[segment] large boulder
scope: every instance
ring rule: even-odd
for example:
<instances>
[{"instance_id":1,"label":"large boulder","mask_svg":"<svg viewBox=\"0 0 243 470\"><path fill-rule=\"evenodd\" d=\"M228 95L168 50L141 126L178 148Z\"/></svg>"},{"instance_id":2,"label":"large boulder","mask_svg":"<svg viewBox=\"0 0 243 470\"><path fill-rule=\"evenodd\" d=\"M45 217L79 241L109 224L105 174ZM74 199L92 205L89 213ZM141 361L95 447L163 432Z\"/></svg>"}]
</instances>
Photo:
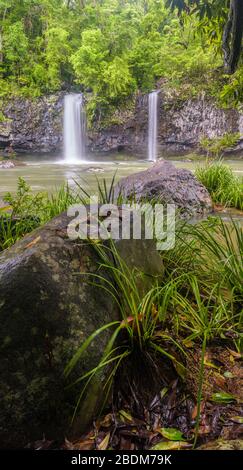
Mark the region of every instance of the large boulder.
<instances>
[{"instance_id":1,"label":"large boulder","mask_svg":"<svg viewBox=\"0 0 243 470\"><path fill-rule=\"evenodd\" d=\"M84 241L70 241L67 236L67 226L70 220L65 213L24 238L0 255L0 381L0 446L13 448L41 438L44 433L47 438L61 438L74 432L80 434L82 430L94 416L102 394L102 373L99 383L95 385L93 394L89 393L83 397L79 414L73 428L69 430L71 418L81 386L67 389L67 384L94 367L99 361L112 331L106 330L92 343L67 383L64 378L63 372L66 364L86 338L98 328L120 318L114 299L103 290L90 285L90 277L84 273L95 273L98 269L98 257L92 246ZM141 260L143 255L139 251L150 251L143 243L130 244L128 239L127 246L122 248L125 257L129 258L128 249L134 251L133 258ZM158 257L155 248L150 245L151 255L146 262L151 263ZM152 272L159 275L161 269L161 264L157 262ZM149 265L148 272L152 273Z\"/></svg>"},{"instance_id":2,"label":"large boulder","mask_svg":"<svg viewBox=\"0 0 243 470\"><path fill-rule=\"evenodd\" d=\"M121 179L115 188L115 197L121 196L126 199L131 199L135 198L137 202L141 201L154 202L165 204L175 204L176 208L181 211L184 215L203 214L209 212L212 208L212 202L209 194L207 190L195 177L189 170L181 169L176 168L174 165L167 161L159 161L150 168L146 170Z\"/></svg>"}]
</instances>

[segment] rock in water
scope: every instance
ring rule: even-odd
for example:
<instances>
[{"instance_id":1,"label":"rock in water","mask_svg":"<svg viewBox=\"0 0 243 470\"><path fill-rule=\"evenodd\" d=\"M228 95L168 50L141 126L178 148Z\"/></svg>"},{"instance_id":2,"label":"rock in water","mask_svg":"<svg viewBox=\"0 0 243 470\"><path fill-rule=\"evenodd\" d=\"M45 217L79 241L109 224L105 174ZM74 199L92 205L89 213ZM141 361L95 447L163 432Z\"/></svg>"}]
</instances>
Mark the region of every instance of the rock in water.
<instances>
[{"instance_id":1,"label":"rock in water","mask_svg":"<svg viewBox=\"0 0 243 470\"><path fill-rule=\"evenodd\" d=\"M26 237L0 255L0 378L0 446L13 448L25 445L30 441L42 438L43 434L49 439L67 436L74 408L81 389L80 383L76 388L66 389L67 382L63 376L65 365L88 336L100 327L119 318L119 314L114 300L103 290L91 285L89 276L80 275L89 272L96 273L98 268L97 256L92 246L82 241L72 242L67 238L67 225L71 220L64 214L54 219L46 225ZM80 361L68 384L98 364L112 330L107 330L96 338ZM89 394L84 398L76 428L79 435L93 417L98 404L103 395L101 387L105 374L101 373L100 380L93 394ZM143 244L129 249L141 251L145 249ZM133 253L134 259L142 259L141 253ZM158 274L161 268L160 264L156 269ZM100 270L99 274L106 274Z\"/></svg>"},{"instance_id":2,"label":"rock in water","mask_svg":"<svg viewBox=\"0 0 243 470\"><path fill-rule=\"evenodd\" d=\"M183 169L178 169L168 161L159 161L147 170L131 175L120 180L115 189L115 197L122 196L126 199L135 197L138 202L144 200L148 202L151 201L164 204L175 204L177 208L186 216L208 213L212 208L212 202L209 194L207 190L195 177L190 171Z\"/></svg>"},{"instance_id":3,"label":"rock in water","mask_svg":"<svg viewBox=\"0 0 243 470\"><path fill-rule=\"evenodd\" d=\"M15 164L11 161L7 161L8 160L4 161L0 161L0 169L10 169L15 167Z\"/></svg>"}]
</instances>

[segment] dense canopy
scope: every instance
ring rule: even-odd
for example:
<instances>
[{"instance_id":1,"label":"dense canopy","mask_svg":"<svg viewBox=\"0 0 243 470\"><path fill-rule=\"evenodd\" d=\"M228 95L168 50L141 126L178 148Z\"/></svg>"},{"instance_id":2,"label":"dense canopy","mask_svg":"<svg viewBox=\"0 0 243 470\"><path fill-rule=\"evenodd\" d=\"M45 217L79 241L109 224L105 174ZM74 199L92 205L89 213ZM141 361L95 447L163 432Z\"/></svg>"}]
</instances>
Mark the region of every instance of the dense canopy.
<instances>
[{"instance_id":1,"label":"dense canopy","mask_svg":"<svg viewBox=\"0 0 243 470\"><path fill-rule=\"evenodd\" d=\"M224 61L228 72L234 73L240 61L243 23L242 18L242 2L222 0L213 1L187 0L19 0L0 0L0 96L11 93L19 93L34 97L46 93L75 88L93 92L93 110L111 105L118 106L137 90L145 92L153 89L160 80L169 80L172 85L183 89L183 84L190 84L190 93L194 94L207 86L212 94L215 94L225 101L236 102L243 96L242 66L230 77L225 77Z\"/></svg>"}]
</instances>

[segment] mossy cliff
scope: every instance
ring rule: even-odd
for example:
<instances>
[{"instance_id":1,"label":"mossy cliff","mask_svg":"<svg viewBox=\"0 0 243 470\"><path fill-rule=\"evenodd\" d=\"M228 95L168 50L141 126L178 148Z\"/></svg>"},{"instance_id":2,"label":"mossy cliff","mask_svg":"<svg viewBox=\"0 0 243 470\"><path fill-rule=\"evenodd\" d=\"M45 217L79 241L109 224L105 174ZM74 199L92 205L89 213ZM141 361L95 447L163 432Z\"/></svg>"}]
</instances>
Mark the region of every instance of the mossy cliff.
<instances>
[{"instance_id":1,"label":"mossy cliff","mask_svg":"<svg viewBox=\"0 0 243 470\"><path fill-rule=\"evenodd\" d=\"M162 89L159 100L159 118L158 139L160 151L172 153L186 153L199 148L201 140L207 138L216 138L225 134L233 134L238 133L243 137L243 113L235 108L228 109L220 108L212 98L208 98L203 95L189 99L182 99L174 94ZM1 103L0 138L0 147L8 147L11 143L16 152L60 152L63 144L62 130L63 126L63 92L32 100L21 98L12 98ZM141 155L146 154L148 126L148 96L138 93L126 106L113 112L105 118L96 120L88 126L87 145L91 151L128 151ZM234 150L239 151L243 150L243 141L241 137Z\"/></svg>"}]
</instances>

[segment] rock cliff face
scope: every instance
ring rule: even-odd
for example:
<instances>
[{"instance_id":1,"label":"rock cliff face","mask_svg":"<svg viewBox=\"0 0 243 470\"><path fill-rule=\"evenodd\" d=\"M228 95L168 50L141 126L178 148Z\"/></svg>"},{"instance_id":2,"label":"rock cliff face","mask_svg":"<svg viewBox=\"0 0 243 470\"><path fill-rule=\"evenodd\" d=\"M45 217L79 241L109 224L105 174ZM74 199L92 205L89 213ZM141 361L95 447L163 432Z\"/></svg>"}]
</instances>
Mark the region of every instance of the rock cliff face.
<instances>
[{"instance_id":1,"label":"rock cliff face","mask_svg":"<svg viewBox=\"0 0 243 470\"><path fill-rule=\"evenodd\" d=\"M166 150L171 152L176 151L186 151L197 147L202 137L212 138L219 137L227 133L241 133L242 139L235 150L239 150L243 149L243 115L239 113L236 109L220 109L212 100L202 99L194 99L179 103L165 99L164 103L161 96L160 105L160 116L158 137L161 150Z\"/></svg>"},{"instance_id":2,"label":"rock cliff face","mask_svg":"<svg viewBox=\"0 0 243 470\"><path fill-rule=\"evenodd\" d=\"M11 99L3 104L3 114L5 119L0 124L0 147L7 147L11 144L16 152L29 152L31 153L38 152L44 153L59 150L62 146L63 97L61 94L56 94L34 100L19 98Z\"/></svg>"},{"instance_id":3,"label":"rock cliff face","mask_svg":"<svg viewBox=\"0 0 243 470\"><path fill-rule=\"evenodd\" d=\"M127 110L117 110L112 119L112 124L105 127L99 127L95 125L94 128L89 131L88 142L89 147L94 151L126 150L140 154L146 152L148 127L148 97L145 95L139 95L136 100L132 109Z\"/></svg>"},{"instance_id":4,"label":"rock cliff face","mask_svg":"<svg viewBox=\"0 0 243 470\"><path fill-rule=\"evenodd\" d=\"M243 115L235 109L220 109L211 99L201 98L182 101L171 97L162 91L159 100L159 114L158 137L159 151L161 155L165 152L175 154L175 153L190 152L197 147L202 136L213 138L228 133L241 132L242 138L235 150L243 150ZM11 144L16 151L25 152L38 152L43 153L47 152L60 151L63 143L62 129L63 117L63 93L32 100L18 98L7 101L3 106L4 119L0 124L0 147L6 147ZM118 110L106 126L100 126L96 123L88 133L87 143L90 151L100 151L104 152L125 150L141 155L146 153L147 145L148 121L148 95L138 95L134 105L130 109Z\"/></svg>"}]
</instances>

